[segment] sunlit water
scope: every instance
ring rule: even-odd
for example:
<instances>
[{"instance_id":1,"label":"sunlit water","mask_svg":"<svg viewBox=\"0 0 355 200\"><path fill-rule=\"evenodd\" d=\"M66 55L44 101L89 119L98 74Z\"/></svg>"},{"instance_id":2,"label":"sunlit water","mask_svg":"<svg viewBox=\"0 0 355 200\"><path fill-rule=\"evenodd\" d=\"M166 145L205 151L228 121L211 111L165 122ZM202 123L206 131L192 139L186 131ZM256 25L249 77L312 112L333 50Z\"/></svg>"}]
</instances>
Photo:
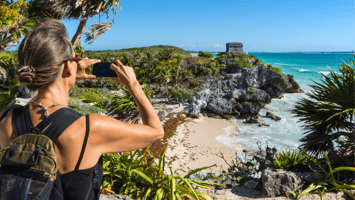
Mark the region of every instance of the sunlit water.
<instances>
[{"instance_id":1,"label":"sunlit water","mask_svg":"<svg viewBox=\"0 0 355 200\"><path fill-rule=\"evenodd\" d=\"M285 94L283 99L272 99L271 103L261 110L259 119L260 123L268 123L270 126L259 127L258 124L245 124L238 127L238 130L227 136L218 136L216 140L229 146L233 146L236 151L240 152L244 149L250 152L258 150L257 142L265 151L266 144L271 147L275 146L278 150L293 150L297 151L300 144L299 139L303 138L305 130L303 128L304 123L299 121L299 117L296 117L292 111L299 100L308 96L305 94L311 90L312 80L319 82L321 81L321 74L329 76L329 68L337 72L341 62L345 62L350 63L349 57L354 58L352 52L332 52L328 53L316 52L314 53L249 53L249 55L254 55L265 63L270 64L281 69L284 74L289 74L294 75L296 81L306 93L294 94ZM281 121L275 121L265 117L267 111L271 112L280 117ZM237 119L241 122L246 121Z\"/></svg>"}]
</instances>

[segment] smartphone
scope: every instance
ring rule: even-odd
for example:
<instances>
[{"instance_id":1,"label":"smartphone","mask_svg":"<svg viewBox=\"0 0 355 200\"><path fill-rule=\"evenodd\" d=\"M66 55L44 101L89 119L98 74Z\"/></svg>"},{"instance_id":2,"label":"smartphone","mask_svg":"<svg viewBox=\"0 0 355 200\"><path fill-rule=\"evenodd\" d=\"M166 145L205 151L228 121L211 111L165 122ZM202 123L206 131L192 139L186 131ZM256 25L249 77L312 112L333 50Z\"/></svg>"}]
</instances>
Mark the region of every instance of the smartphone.
<instances>
[{"instance_id":1,"label":"smartphone","mask_svg":"<svg viewBox=\"0 0 355 200\"><path fill-rule=\"evenodd\" d=\"M111 62L102 62L94 64L93 69L93 75L95 75L97 77L117 77L117 75L115 71L110 68Z\"/></svg>"}]
</instances>

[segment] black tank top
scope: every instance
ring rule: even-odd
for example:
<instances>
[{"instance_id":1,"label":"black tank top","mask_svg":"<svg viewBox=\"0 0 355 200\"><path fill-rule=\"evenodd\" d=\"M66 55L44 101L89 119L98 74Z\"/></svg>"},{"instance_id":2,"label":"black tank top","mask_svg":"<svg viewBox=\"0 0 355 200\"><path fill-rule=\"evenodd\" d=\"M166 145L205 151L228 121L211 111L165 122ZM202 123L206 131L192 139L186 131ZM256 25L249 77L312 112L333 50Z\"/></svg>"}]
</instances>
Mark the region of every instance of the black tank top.
<instances>
[{"instance_id":1,"label":"black tank top","mask_svg":"<svg viewBox=\"0 0 355 200\"><path fill-rule=\"evenodd\" d=\"M80 156L78 162L74 171L59 175L60 182L54 183L60 186L63 191L65 200L99 200L100 190L100 186L103 174L102 157L100 158L98 163L94 166L88 169L78 170L84 153L89 132L89 118L90 117L86 116L86 132L85 137ZM30 133L34 128L29 113L28 106L22 107L13 108L12 121L12 125L14 132L17 137L22 134ZM68 108L62 108L67 110L57 118L43 133L48 132L46 131L53 133L58 138L63 131L70 125L75 121L83 115L75 113ZM55 139L53 142L57 141Z\"/></svg>"}]
</instances>

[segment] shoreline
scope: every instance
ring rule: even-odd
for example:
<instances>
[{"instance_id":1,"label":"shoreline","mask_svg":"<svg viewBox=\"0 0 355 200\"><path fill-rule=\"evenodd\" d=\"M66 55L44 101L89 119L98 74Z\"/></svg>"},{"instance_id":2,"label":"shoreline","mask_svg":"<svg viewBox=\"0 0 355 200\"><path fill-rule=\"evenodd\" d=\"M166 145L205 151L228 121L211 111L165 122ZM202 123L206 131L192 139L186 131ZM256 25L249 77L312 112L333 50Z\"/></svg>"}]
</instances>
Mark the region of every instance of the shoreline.
<instances>
[{"instance_id":1,"label":"shoreline","mask_svg":"<svg viewBox=\"0 0 355 200\"><path fill-rule=\"evenodd\" d=\"M215 138L221 136L226 136L238 130L236 129L244 125L236 120L231 121L224 119L219 119L204 117L201 114L198 119L194 119L179 125L173 137L168 140L168 147L165 155L166 157L166 166L170 166L175 176L178 175L183 176L194 169L215 165L215 166L204 170L207 172L211 172L221 174L222 170L227 170L229 167L227 163L220 157L222 152L227 161L230 163L236 158L233 146L226 145ZM170 169L166 167L164 172L170 174Z\"/></svg>"}]
</instances>

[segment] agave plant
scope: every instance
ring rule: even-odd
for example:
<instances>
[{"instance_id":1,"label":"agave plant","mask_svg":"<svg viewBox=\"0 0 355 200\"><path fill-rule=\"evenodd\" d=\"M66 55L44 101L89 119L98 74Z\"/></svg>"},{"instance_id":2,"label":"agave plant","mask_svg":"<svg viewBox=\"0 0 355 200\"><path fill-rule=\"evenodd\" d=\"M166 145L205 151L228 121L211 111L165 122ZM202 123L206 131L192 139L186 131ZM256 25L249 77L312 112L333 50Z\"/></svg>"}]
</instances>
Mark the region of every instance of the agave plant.
<instances>
[{"instance_id":1,"label":"agave plant","mask_svg":"<svg viewBox=\"0 0 355 200\"><path fill-rule=\"evenodd\" d=\"M321 156L323 150L327 153L334 150L335 148L334 142L338 142L341 148L341 143L345 141L345 143L353 138L352 132L355 128L354 117L355 113L354 102L354 96L355 74L354 70L355 62L350 58L353 67L346 63L341 63L341 67L339 67L339 74L330 69L330 77L324 76L322 82L320 83L314 81L315 85L312 85L313 90L307 94L309 98L302 99L295 107L294 111L302 118L299 120L306 122L305 128L306 132L303 134L307 135L300 140L302 142L301 146L312 155L317 156ZM354 150L354 144L347 150Z\"/></svg>"},{"instance_id":2,"label":"agave plant","mask_svg":"<svg viewBox=\"0 0 355 200\"><path fill-rule=\"evenodd\" d=\"M321 170L321 172L317 171L313 169L312 168L310 163L308 163L309 167L314 171L321 180L310 184L306 189L301 192L297 193L293 191L288 191L287 190L286 195L292 194L296 200L299 200L301 196L307 195L308 194L312 192L317 192L322 200L323 200L322 193L324 191L326 191L339 190L343 192L353 199L355 199L355 196L348 190L355 190L355 186L354 185L350 185L337 181L334 177L334 173L341 171L350 171L355 172L355 168L353 167L338 167L334 169L332 168L331 163L327 155L324 151L322 152L327 163L329 168L329 172L325 170L317 160L307 153L304 149L300 148L299 148L304 154L308 159L318 166ZM323 173L324 175L320 174Z\"/></svg>"}]
</instances>

